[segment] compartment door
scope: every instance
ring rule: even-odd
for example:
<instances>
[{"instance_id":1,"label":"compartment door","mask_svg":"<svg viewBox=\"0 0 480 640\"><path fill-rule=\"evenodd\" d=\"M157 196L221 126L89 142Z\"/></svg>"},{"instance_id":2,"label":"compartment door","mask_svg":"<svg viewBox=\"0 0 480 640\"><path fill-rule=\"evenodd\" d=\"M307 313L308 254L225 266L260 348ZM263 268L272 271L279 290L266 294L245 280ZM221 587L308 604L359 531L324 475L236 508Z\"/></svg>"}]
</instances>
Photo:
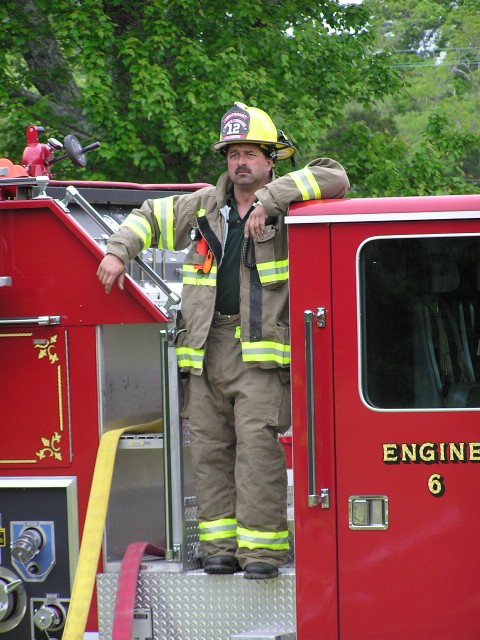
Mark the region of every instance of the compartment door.
<instances>
[{"instance_id":1,"label":"compartment door","mask_svg":"<svg viewBox=\"0 0 480 640\"><path fill-rule=\"evenodd\" d=\"M25 327L3 326L0 335L0 349L3 372L0 390L0 403L2 414L2 442L0 458L1 470L23 468L35 469L68 467L71 463L69 383L68 333L65 328L56 326L40 327Z\"/></svg>"}]
</instances>

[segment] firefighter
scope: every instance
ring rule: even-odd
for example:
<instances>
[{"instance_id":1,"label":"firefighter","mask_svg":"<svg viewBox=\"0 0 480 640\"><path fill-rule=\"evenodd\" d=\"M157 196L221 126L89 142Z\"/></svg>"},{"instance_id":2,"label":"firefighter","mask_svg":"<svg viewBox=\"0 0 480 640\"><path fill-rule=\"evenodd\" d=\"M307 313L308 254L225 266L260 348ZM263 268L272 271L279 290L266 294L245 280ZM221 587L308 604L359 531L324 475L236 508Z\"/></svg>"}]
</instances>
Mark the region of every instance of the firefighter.
<instances>
[{"instance_id":1,"label":"firefighter","mask_svg":"<svg viewBox=\"0 0 480 640\"><path fill-rule=\"evenodd\" d=\"M98 276L108 294L116 280L122 290L126 266L139 252L152 246L175 251L190 247L183 266L182 319L184 326L177 335L177 357L180 370L189 373L189 415L192 459L198 507L199 535L205 557L204 571L209 574L230 574L243 569L245 579L274 579L288 554L289 542L286 507L287 479L285 456L277 436L290 428L290 351L289 340L287 239L284 218L290 203L314 199L343 197L350 185L342 165L326 157L310 162L305 168L274 179L274 162L291 157L296 150L263 110L237 102L221 119L220 139L211 146L226 157L227 169L215 185L203 188L193 193L148 200L138 209L134 209L108 241L107 252L98 269Z\"/></svg>"}]
</instances>

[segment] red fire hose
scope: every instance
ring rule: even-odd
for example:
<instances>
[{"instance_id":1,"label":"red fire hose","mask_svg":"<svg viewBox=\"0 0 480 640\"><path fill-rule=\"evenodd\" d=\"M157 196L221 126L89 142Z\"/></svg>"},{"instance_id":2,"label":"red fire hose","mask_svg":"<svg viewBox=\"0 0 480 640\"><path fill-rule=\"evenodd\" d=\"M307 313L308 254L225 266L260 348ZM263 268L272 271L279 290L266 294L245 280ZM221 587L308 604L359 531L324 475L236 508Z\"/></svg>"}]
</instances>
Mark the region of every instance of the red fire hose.
<instances>
[{"instance_id":1,"label":"red fire hose","mask_svg":"<svg viewBox=\"0 0 480 640\"><path fill-rule=\"evenodd\" d=\"M123 559L120 571L114 612L114 616L112 634L112 640L131 640L138 577L143 556L147 554L159 557L164 557L164 550L147 542L132 543L128 546Z\"/></svg>"}]
</instances>

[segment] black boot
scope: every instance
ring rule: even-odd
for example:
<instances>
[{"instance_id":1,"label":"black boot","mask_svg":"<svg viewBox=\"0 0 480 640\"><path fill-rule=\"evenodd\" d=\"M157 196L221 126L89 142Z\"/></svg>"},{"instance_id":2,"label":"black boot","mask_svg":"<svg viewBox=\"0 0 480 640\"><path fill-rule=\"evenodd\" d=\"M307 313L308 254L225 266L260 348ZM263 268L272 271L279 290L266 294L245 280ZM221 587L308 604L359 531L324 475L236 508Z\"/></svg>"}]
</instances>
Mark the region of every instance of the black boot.
<instances>
[{"instance_id":1,"label":"black boot","mask_svg":"<svg viewBox=\"0 0 480 640\"><path fill-rule=\"evenodd\" d=\"M256 562L246 565L244 577L246 579L260 580L261 579L270 579L278 577L278 569L274 566L268 563L264 562Z\"/></svg>"},{"instance_id":2,"label":"black boot","mask_svg":"<svg viewBox=\"0 0 480 640\"><path fill-rule=\"evenodd\" d=\"M204 563L204 571L208 574L233 574L241 569L237 560L234 556L226 555L215 555L207 558Z\"/></svg>"}]
</instances>

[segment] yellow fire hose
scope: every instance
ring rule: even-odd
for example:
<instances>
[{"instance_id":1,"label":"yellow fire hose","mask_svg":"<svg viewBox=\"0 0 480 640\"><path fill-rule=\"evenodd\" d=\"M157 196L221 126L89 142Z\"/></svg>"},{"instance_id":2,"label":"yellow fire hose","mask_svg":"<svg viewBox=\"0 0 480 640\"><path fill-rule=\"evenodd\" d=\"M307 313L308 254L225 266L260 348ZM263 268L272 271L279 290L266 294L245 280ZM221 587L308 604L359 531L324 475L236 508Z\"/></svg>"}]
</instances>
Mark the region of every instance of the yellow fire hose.
<instances>
[{"instance_id":1,"label":"yellow fire hose","mask_svg":"<svg viewBox=\"0 0 480 640\"><path fill-rule=\"evenodd\" d=\"M63 635L63 640L83 640L86 625L95 583L107 513L110 492L118 443L121 436L126 433L157 433L162 431L162 420L158 419L153 422L125 427L105 432L101 437L95 465L85 522L79 556L70 603Z\"/></svg>"}]
</instances>

